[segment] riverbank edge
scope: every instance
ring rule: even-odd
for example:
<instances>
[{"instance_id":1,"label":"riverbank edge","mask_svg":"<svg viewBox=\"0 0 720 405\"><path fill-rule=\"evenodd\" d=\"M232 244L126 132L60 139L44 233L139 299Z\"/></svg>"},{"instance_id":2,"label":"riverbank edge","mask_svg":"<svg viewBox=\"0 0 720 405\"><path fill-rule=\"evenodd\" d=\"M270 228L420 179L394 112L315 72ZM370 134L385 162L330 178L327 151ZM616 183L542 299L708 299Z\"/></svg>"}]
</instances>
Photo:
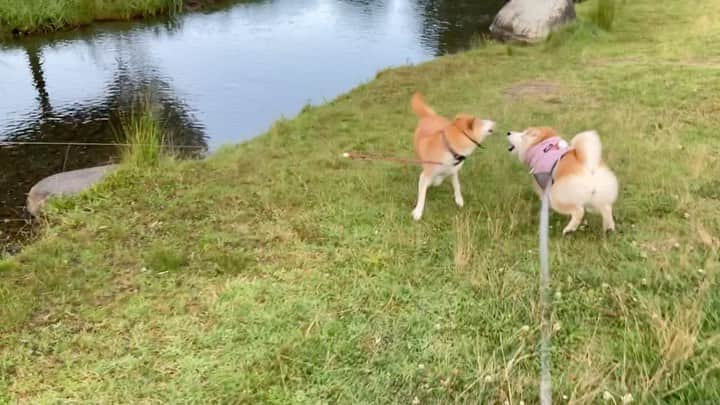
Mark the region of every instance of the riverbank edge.
<instances>
[{"instance_id":1,"label":"riverbank edge","mask_svg":"<svg viewBox=\"0 0 720 405\"><path fill-rule=\"evenodd\" d=\"M112 22L124 22L163 17L172 17L188 13L212 10L234 3L246 2L252 0L182 0L182 5L173 5L174 0L165 0L149 9L138 6L122 12L108 13L96 13L92 15L80 15L79 10L74 16L67 20L60 15L48 16L40 23L35 15L24 16L25 19L33 22L6 21L7 17L3 15L3 9L0 9L0 40L20 39L26 37L39 37L43 35L80 29L97 24Z\"/></svg>"}]
</instances>

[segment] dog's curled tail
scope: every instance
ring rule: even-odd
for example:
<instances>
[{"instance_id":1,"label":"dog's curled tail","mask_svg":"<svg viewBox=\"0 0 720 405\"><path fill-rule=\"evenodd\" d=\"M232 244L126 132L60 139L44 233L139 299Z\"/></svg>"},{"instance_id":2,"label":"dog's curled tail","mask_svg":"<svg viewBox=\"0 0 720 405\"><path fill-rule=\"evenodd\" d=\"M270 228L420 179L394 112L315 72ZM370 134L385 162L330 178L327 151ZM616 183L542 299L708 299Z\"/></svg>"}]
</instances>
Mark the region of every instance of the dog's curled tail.
<instances>
[{"instance_id":1,"label":"dog's curled tail","mask_svg":"<svg viewBox=\"0 0 720 405\"><path fill-rule=\"evenodd\" d=\"M430 108L425 102L423 97L421 93L415 92L411 100L411 106L416 115L420 118L436 115L435 111Z\"/></svg>"},{"instance_id":2,"label":"dog's curled tail","mask_svg":"<svg viewBox=\"0 0 720 405\"><path fill-rule=\"evenodd\" d=\"M593 171L600 166L602 158L602 147L598 133L593 130L577 134L571 141L571 147L575 149L579 160L585 167L591 171Z\"/></svg>"}]
</instances>

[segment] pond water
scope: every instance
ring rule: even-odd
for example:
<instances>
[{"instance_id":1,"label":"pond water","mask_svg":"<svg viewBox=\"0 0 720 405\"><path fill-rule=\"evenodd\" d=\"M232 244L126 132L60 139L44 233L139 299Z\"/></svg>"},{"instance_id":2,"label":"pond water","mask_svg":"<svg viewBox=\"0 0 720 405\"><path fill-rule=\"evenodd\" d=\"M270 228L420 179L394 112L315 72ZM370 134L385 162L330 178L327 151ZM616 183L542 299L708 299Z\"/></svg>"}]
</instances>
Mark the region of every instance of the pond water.
<instances>
[{"instance_id":1,"label":"pond water","mask_svg":"<svg viewBox=\"0 0 720 405\"><path fill-rule=\"evenodd\" d=\"M187 14L175 19L99 24L82 30L0 43L0 142L86 142L117 143L118 116L129 109L138 96L150 94L172 130L175 144L199 146L210 151L223 144L241 142L264 132L279 117L292 117L308 103L319 104L373 78L377 71L388 67L421 62L463 49L486 30L505 0L272 0L233 4L208 12ZM25 228L25 194L34 183L53 173L107 163L117 156L116 146L0 145L0 252Z\"/></svg>"}]
</instances>

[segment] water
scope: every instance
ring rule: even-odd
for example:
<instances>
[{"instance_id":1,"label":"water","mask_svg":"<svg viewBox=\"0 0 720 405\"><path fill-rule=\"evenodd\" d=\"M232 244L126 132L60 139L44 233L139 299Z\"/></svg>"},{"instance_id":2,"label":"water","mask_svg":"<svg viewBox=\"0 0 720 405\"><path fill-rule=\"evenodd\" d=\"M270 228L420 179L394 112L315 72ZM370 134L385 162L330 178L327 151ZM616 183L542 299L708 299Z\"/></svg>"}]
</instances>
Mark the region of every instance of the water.
<instances>
[{"instance_id":1,"label":"water","mask_svg":"<svg viewBox=\"0 0 720 405\"><path fill-rule=\"evenodd\" d=\"M0 141L59 142L117 142L118 115L127 109L139 95L151 94L175 135L174 143L201 146L211 151L223 144L241 142L266 131L277 118L294 116L307 103L319 104L373 78L377 71L392 66L416 63L466 48L474 38L484 33L504 0L274 0L231 5L219 10L185 15L177 19L99 25L78 31L0 43ZM116 147L0 146L0 251L23 228L24 206L27 191L36 181L57 172L107 163L117 157Z\"/></svg>"}]
</instances>

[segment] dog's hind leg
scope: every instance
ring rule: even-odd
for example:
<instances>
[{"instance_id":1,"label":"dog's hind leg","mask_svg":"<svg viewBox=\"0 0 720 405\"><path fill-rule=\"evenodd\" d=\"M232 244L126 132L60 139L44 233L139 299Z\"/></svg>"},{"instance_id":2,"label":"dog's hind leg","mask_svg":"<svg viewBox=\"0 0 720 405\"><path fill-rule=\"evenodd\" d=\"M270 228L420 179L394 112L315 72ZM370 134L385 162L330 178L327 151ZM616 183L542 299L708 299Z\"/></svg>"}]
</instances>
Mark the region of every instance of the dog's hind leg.
<instances>
[{"instance_id":1,"label":"dog's hind leg","mask_svg":"<svg viewBox=\"0 0 720 405\"><path fill-rule=\"evenodd\" d=\"M603 228L605 232L611 231L615 231L615 225L612 213L612 206L609 204L598 207L594 207L599 211L602 216L603 224Z\"/></svg>"},{"instance_id":2,"label":"dog's hind leg","mask_svg":"<svg viewBox=\"0 0 720 405\"><path fill-rule=\"evenodd\" d=\"M459 207L463 207L464 205L464 200L461 193L461 188L459 180L459 175L457 171L452 174L452 183L454 194L454 198L456 203Z\"/></svg>"},{"instance_id":3,"label":"dog's hind leg","mask_svg":"<svg viewBox=\"0 0 720 405\"><path fill-rule=\"evenodd\" d=\"M585 212L584 208L580 206L565 204L552 203L552 207L556 212L567 215L572 216L567 226L563 230L563 235L566 235L572 232L576 231L583 219Z\"/></svg>"},{"instance_id":4,"label":"dog's hind leg","mask_svg":"<svg viewBox=\"0 0 720 405\"><path fill-rule=\"evenodd\" d=\"M417 203L415 208L412 212L412 217L416 220L420 220L422 216L424 209L425 202L427 190L432 180L431 175L424 172L419 176L418 187L418 198Z\"/></svg>"},{"instance_id":5,"label":"dog's hind leg","mask_svg":"<svg viewBox=\"0 0 720 405\"><path fill-rule=\"evenodd\" d=\"M563 230L563 235L567 235L569 233L575 232L582 221L584 214L584 207L575 207L570 213L571 217L570 221L567 226Z\"/></svg>"}]
</instances>

